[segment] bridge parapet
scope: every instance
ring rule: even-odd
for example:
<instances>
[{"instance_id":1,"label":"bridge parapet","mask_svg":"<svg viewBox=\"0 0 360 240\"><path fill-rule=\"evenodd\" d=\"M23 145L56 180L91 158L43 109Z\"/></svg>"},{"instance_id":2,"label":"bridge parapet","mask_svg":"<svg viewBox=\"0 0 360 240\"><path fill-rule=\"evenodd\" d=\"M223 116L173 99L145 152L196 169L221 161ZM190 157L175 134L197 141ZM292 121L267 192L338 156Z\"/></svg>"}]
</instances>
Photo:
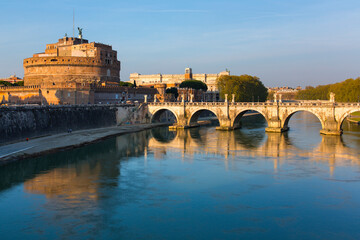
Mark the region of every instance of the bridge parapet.
<instances>
[{"instance_id":1,"label":"bridge parapet","mask_svg":"<svg viewBox=\"0 0 360 240\"><path fill-rule=\"evenodd\" d=\"M360 107L360 103L358 102L356 103L335 103L335 106L344 107Z\"/></svg>"},{"instance_id":2,"label":"bridge parapet","mask_svg":"<svg viewBox=\"0 0 360 240\"><path fill-rule=\"evenodd\" d=\"M194 106L200 106L204 105L209 106L209 105L216 106L223 106L227 105L232 106L283 106L310 106L308 107L317 106L328 106L349 107L356 107L360 106L360 103L338 103L313 101L314 102L281 102L283 103L275 102L150 102L146 103L149 105L162 106L184 105Z\"/></svg>"}]
</instances>

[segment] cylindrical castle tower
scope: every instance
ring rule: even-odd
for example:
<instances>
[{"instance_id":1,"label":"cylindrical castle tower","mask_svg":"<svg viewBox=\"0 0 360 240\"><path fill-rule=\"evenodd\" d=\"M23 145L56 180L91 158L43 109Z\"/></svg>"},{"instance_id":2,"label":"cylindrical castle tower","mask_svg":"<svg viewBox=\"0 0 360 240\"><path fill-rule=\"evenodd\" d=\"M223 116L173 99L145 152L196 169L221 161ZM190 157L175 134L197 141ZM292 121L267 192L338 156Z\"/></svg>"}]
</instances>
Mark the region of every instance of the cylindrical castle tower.
<instances>
[{"instance_id":1,"label":"cylindrical castle tower","mask_svg":"<svg viewBox=\"0 0 360 240\"><path fill-rule=\"evenodd\" d=\"M64 84L68 82L77 83L91 83L116 82L120 82L120 61L117 60L117 52L113 50L111 46L94 42L90 43L85 39L64 37L54 44L47 44L45 52L43 53L34 54L32 58L26 58L23 63L24 69L24 83L26 86L35 85L40 85L45 86L50 85L54 86Z\"/></svg>"}]
</instances>

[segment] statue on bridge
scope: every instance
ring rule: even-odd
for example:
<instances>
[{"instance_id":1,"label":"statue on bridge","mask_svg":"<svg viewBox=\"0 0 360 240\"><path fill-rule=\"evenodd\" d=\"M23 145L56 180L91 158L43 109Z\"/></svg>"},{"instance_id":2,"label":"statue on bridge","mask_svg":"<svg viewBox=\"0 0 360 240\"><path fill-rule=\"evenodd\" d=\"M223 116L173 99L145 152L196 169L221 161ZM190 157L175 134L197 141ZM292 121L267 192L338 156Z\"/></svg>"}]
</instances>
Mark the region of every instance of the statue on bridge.
<instances>
[{"instance_id":1,"label":"statue on bridge","mask_svg":"<svg viewBox=\"0 0 360 240\"><path fill-rule=\"evenodd\" d=\"M330 93L330 102L333 102L334 104L335 100L335 93L331 92Z\"/></svg>"}]
</instances>

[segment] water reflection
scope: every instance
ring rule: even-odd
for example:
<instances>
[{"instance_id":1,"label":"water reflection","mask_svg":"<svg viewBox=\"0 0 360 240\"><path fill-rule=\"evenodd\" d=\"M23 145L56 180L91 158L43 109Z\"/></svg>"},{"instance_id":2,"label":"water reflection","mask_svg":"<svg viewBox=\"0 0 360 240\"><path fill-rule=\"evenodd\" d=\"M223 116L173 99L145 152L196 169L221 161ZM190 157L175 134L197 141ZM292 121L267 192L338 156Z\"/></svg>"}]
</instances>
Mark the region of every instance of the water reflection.
<instances>
[{"instance_id":1,"label":"water reflection","mask_svg":"<svg viewBox=\"0 0 360 240\"><path fill-rule=\"evenodd\" d=\"M294 237L294 232L300 232L305 240L313 238L313 233L321 234L345 223L356 225L357 213L353 210L360 198L353 191L357 185L335 185L344 183L359 184L357 171L359 163L360 129L352 126L345 128L343 137L312 135L319 126L315 123L303 128L301 117L294 116L291 131L283 134L265 133L263 123L243 124L243 129L227 132L217 131L211 127L197 128L175 132L160 128L121 136L81 148L22 161L0 168L0 223L0 235L6 239L17 237L38 239L39 233L46 239L76 239L171 239L178 233L178 239L200 237L208 239L238 239L242 238L267 239L284 234ZM337 223L327 221L328 212L346 209L348 215L336 215ZM334 237L329 233L326 239L347 239L340 233ZM308 217L315 227L306 225ZM332 177L342 171L341 178ZM317 214L301 214L304 213L321 212ZM354 236L360 235L353 229ZM14 217L6 217L10 212ZM13 203L20 200L21 205ZM330 183L330 179L337 184Z\"/></svg>"},{"instance_id":2,"label":"water reflection","mask_svg":"<svg viewBox=\"0 0 360 240\"><path fill-rule=\"evenodd\" d=\"M274 167L277 168L284 160L299 157L310 159L311 161L324 162L328 162L331 175L336 166L353 165L358 165L360 162L359 156L360 152L359 150L360 142L351 142L351 144L345 144L352 137L359 139L359 133L358 129L353 128L353 135L346 134L343 136L333 136L321 135L312 128L319 127L315 124L313 125L309 124L308 131L300 130L302 131L294 130L280 134L276 133L265 133L262 127L243 129L232 131L217 131L213 128L196 128L185 130L179 130L175 132L165 129L161 129L163 139L153 138L149 139L149 147L158 159L162 158L168 150L173 151L175 148L182 152L184 162L188 155L200 154L204 153L206 154L223 155L227 160L230 156L233 160L238 156L261 157L265 157L274 159ZM152 130L152 135L156 135L157 130Z\"/></svg>"},{"instance_id":3,"label":"water reflection","mask_svg":"<svg viewBox=\"0 0 360 240\"><path fill-rule=\"evenodd\" d=\"M216 131L215 128L207 127L195 128L186 130L170 131L166 128L156 128L151 130L110 139L96 144L96 148L89 146L46 156L10 164L0 169L0 191L24 182L24 187L27 192L44 195L48 198L54 198L58 196L67 201L72 200L76 201L76 198L98 198L97 189L106 184L117 186L116 180L120 174L121 163L129 157L144 156L145 164L148 154L154 154L155 159L163 159L167 152L175 149L182 152L182 157L199 153L218 155L234 159L238 156L261 157L273 158L276 168L283 161L297 157L301 157L321 162L327 162L332 170L337 166L359 164L360 129L359 125L349 124L345 122L343 127L345 135L340 137L315 134L310 140L306 137L314 132L311 127L306 131L292 131L281 134L273 133L265 133L263 123L248 124L247 128L234 131ZM112 178L115 182L102 182L100 177ZM306 144L298 140L303 138ZM309 141L313 143L308 146ZM299 121L300 117L294 121Z\"/></svg>"},{"instance_id":4,"label":"water reflection","mask_svg":"<svg viewBox=\"0 0 360 240\"><path fill-rule=\"evenodd\" d=\"M92 236L98 234L106 222L106 214L96 210L110 208L107 214L111 214L114 201L119 203L118 198L113 198L108 194L120 188L119 179L121 175L121 165L133 157L143 156L151 132L145 131L135 134L129 134L97 143L95 147L91 145L82 148L61 152L38 158L20 161L0 168L0 198L5 194L4 190L15 187L15 185L23 183L24 193L43 196L46 200L43 204L43 208L34 215L33 223L29 223L28 230L24 232L25 236L42 232L45 224L48 229L43 233L46 238L55 239L51 231L61 229L62 234L56 237L64 239L79 238L83 236ZM15 226L9 226L8 233L17 235ZM66 219L71 216L73 220L69 223ZM48 215L47 212L54 212L54 215ZM106 201L111 198L111 203ZM77 231L81 226L81 232ZM129 197L130 191L126 192ZM25 212L30 210L26 208Z\"/></svg>"}]
</instances>

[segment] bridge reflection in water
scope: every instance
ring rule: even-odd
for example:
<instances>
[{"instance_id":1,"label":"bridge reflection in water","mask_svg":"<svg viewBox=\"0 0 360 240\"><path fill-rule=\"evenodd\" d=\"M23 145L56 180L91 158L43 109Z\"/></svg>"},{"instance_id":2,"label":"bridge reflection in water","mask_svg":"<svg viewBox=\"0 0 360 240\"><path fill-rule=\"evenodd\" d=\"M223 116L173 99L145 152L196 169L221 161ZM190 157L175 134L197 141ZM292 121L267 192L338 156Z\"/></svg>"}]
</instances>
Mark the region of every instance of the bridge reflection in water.
<instances>
[{"instance_id":1,"label":"bridge reflection in water","mask_svg":"<svg viewBox=\"0 0 360 240\"><path fill-rule=\"evenodd\" d=\"M332 175L336 166L349 165L359 165L360 161L359 157L360 151L360 142L351 142L348 145L344 139L349 139L349 135L343 136L339 136L319 135L317 131L312 132L316 134L315 139L310 136L302 135L303 140L299 144L297 133L292 136L291 132L286 132L281 134L275 133L264 133L261 128L255 129L228 131L216 131L215 128L209 128L205 127L171 131L165 128L151 130L153 138L149 140L149 147L154 153L155 158L161 159L168 149L172 150L176 149L181 152L183 161L191 161L193 155L200 153L219 155L223 155L225 167L228 168L229 161L236 161L237 156L243 156L269 158L273 160L275 170L288 159L301 158L308 159L319 162L327 162L329 167L330 173ZM345 131L349 129L350 126L345 126ZM355 131L360 129L353 126ZM307 114L302 113L302 117ZM359 154L354 154L355 150Z\"/></svg>"}]
</instances>

